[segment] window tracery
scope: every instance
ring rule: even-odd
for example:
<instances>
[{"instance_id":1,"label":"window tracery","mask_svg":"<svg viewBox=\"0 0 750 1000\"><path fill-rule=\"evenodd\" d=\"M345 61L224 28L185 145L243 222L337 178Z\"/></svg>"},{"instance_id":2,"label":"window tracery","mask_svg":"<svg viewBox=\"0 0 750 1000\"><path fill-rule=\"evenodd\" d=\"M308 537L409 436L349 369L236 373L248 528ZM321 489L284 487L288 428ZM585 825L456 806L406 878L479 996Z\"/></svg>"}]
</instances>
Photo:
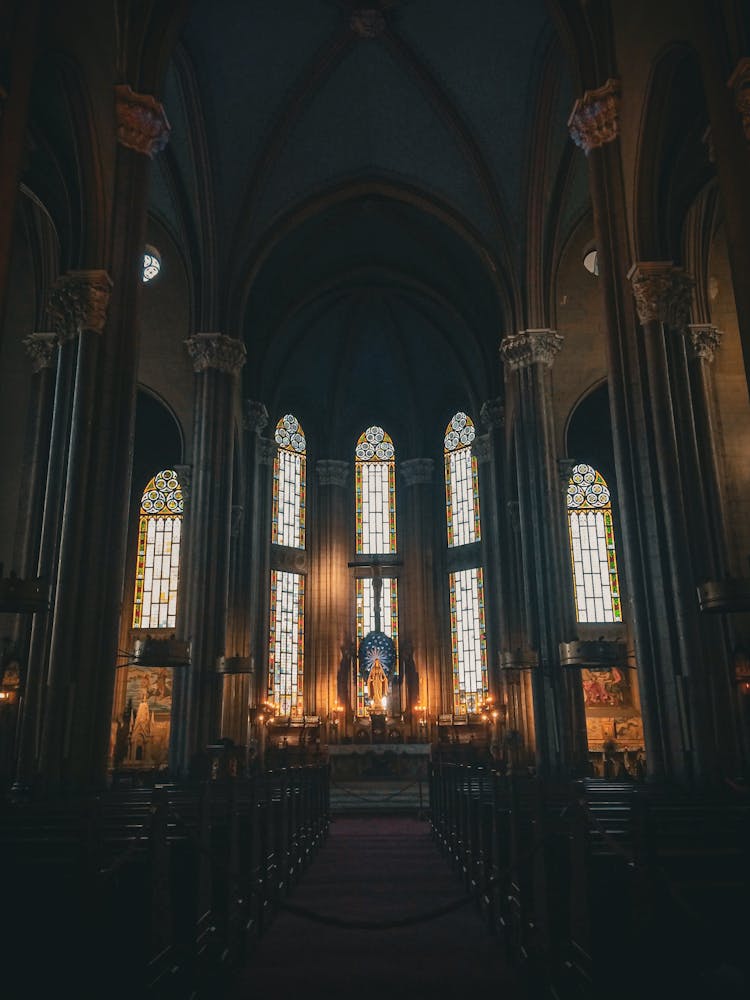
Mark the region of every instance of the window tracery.
<instances>
[{"instance_id":1,"label":"window tracery","mask_svg":"<svg viewBox=\"0 0 750 1000\"><path fill-rule=\"evenodd\" d=\"M622 622L622 614L610 493L606 482L599 472L589 465L581 463L574 466L567 487L567 503L570 550L577 618L578 622Z\"/></svg>"}]
</instances>

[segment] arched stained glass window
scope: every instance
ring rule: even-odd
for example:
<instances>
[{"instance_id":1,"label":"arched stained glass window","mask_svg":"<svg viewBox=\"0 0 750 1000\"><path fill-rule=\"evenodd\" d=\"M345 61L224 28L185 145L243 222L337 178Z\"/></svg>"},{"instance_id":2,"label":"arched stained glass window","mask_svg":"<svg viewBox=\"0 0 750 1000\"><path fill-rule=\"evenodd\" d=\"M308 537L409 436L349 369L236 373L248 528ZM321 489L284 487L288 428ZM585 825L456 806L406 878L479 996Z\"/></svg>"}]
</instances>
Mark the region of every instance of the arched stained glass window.
<instances>
[{"instance_id":1,"label":"arched stained glass window","mask_svg":"<svg viewBox=\"0 0 750 1000\"><path fill-rule=\"evenodd\" d=\"M384 555L396 553L395 454L393 441L381 426L371 426L359 437L355 451L355 492L356 554ZM356 630L358 643L376 627L375 612L375 592L372 578L356 579ZM381 600L381 628L394 642L398 649L398 591L396 577L386 577L382 579ZM365 693L363 681L359 676L357 713L361 715L365 713Z\"/></svg>"},{"instance_id":2,"label":"arched stained glass window","mask_svg":"<svg viewBox=\"0 0 750 1000\"><path fill-rule=\"evenodd\" d=\"M275 433L275 440L278 446L274 463L272 521L272 543L301 549L305 547L306 442L304 433L297 419L291 414L287 414L278 421Z\"/></svg>"},{"instance_id":3,"label":"arched stained glass window","mask_svg":"<svg viewBox=\"0 0 750 1000\"><path fill-rule=\"evenodd\" d=\"M445 480L448 546L453 547L467 544L481 540L477 464L470 447L476 435L474 423L464 412L457 412L447 426L444 441Z\"/></svg>"},{"instance_id":4,"label":"arched stained glass window","mask_svg":"<svg viewBox=\"0 0 750 1000\"><path fill-rule=\"evenodd\" d=\"M488 684L484 604L483 575L481 567L450 573L451 632L454 699L454 712L459 715L478 713L488 693Z\"/></svg>"},{"instance_id":5,"label":"arched stained glass window","mask_svg":"<svg viewBox=\"0 0 750 1000\"><path fill-rule=\"evenodd\" d=\"M303 574L273 569L271 573L270 604L268 697L276 715L298 717L303 716L304 616L305 578ZM306 471L306 439L299 421L291 414L286 414L277 423L275 433L277 448L274 464L272 508L272 544L299 549L305 549Z\"/></svg>"},{"instance_id":6,"label":"arched stained glass window","mask_svg":"<svg viewBox=\"0 0 750 1000\"><path fill-rule=\"evenodd\" d=\"M567 500L570 548L577 617L578 622L622 622L622 616L610 493L606 482L599 472L587 464L579 464L574 467L568 484Z\"/></svg>"},{"instance_id":7,"label":"arched stained glass window","mask_svg":"<svg viewBox=\"0 0 750 1000\"><path fill-rule=\"evenodd\" d=\"M133 615L133 629L175 628L176 611L179 571L179 561L183 506L183 497L175 470L163 470L155 475L146 486L141 500L139 526Z\"/></svg>"}]
</instances>

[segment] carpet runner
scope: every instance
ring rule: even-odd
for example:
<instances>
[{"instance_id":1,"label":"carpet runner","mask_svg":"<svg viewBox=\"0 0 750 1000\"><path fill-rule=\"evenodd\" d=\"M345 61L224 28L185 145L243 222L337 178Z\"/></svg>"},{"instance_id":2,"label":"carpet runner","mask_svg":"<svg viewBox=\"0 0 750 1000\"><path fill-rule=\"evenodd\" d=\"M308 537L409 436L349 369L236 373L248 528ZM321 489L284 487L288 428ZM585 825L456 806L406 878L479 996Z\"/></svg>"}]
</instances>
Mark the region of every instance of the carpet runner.
<instances>
[{"instance_id":1,"label":"carpet runner","mask_svg":"<svg viewBox=\"0 0 750 1000\"><path fill-rule=\"evenodd\" d=\"M526 998L518 977L504 962L501 941L491 935L433 841L428 822L405 816L344 817L334 818L328 838L310 868L286 901L290 908L279 913L229 990L228 1000L248 1000L252 997L274 995L336 1000L345 997L442 998L471 995L482 989L483 995L513 1000ZM412 918L438 911L449 911L433 919L412 923ZM360 924L399 923L392 928L359 929ZM319 915L318 921L293 910Z\"/></svg>"}]
</instances>

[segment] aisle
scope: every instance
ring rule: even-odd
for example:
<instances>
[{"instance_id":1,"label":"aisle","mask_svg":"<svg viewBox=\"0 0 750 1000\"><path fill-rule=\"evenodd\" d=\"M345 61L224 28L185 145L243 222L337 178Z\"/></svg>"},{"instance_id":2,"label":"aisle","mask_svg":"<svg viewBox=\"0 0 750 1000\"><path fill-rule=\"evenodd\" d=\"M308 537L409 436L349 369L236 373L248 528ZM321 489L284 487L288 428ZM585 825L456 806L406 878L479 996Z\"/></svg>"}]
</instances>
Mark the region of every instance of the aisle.
<instances>
[{"instance_id":1,"label":"aisle","mask_svg":"<svg viewBox=\"0 0 750 1000\"><path fill-rule=\"evenodd\" d=\"M438 918L395 928L370 930L331 926L288 912L280 912L228 995L229 1000L247 1000L279 990L279 995L312 998L414 997L420 999L471 995L475 989L504 1000L522 1000L524 995L513 972L506 967L501 955L501 943L489 933L471 902ZM411 818L381 817L335 818L327 841L287 903L294 906L352 922L363 921L388 922L427 913L464 898L463 887L433 843L428 822Z\"/></svg>"}]
</instances>

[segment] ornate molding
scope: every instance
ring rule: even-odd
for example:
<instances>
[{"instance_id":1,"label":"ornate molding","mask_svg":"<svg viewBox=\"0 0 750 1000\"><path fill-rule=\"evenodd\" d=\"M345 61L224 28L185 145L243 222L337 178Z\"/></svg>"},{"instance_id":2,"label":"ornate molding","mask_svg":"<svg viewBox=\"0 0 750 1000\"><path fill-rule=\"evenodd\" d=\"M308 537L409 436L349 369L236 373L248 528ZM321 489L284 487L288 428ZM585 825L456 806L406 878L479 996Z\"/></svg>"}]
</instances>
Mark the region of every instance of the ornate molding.
<instances>
[{"instance_id":1,"label":"ornate molding","mask_svg":"<svg viewBox=\"0 0 750 1000\"><path fill-rule=\"evenodd\" d=\"M479 464L484 464L490 462L492 452L489 434L488 433L481 435L477 435L471 445L472 454L476 459Z\"/></svg>"},{"instance_id":2,"label":"ornate molding","mask_svg":"<svg viewBox=\"0 0 750 1000\"><path fill-rule=\"evenodd\" d=\"M709 362L712 362L723 335L719 329L711 324L689 324L687 330L687 339L691 357Z\"/></svg>"},{"instance_id":3,"label":"ornate molding","mask_svg":"<svg viewBox=\"0 0 750 1000\"><path fill-rule=\"evenodd\" d=\"M56 366L57 357L58 339L56 334L52 332L34 332L23 339L22 342L31 360L33 373L35 374L45 369L50 369Z\"/></svg>"},{"instance_id":4,"label":"ornate molding","mask_svg":"<svg viewBox=\"0 0 750 1000\"><path fill-rule=\"evenodd\" d=\"M48 307L48 311L53 321L54 328L60 343L67 341L87 330L102 334L106 322L107 312L112 286L112 281L105 270L83 270L69 272L57 279L51 289Z\"/></svg>"},{"instance_id":5,"label":"ornate molding","mask_svg":"<svg viewBox=\"0 0 750 1000\"><path fill-rule=\"evenodd\" d=\"M430 458L416 458L401 462L399 467L406 486L424 485L433 483L434 471L434 460Z\"/></svg>"},{"instance_id":6,"label":"ornate molding","mask_svg":"<svg viewBox=\"0 0 750 1000\"><path fill-rule=\"evenodd\" d=\"M587 155L591 150L614 140L619 134L620 80L609 78L601 88L586 91L575 103L567 124L572 139Z\"/></svg>"},{"instance_id":7,"label":"ornate molding","mask_svg":"<svg viewBox=\"0 0 750 1000\"><path fill-rule=\"evenodd\" d=\"M184 504L187 508L191 498L192 480L192 466L184 464L174 466L181 489Z\"/></svg>"},{"instance_id":8,"label":"ornate molding","mask_svg":"<svg viewBox=\"0 0 750 1000\"><path fill-rule=\"evenodd\" d=\"M735 107L740 117L746 140L750 143L750 57L745 56L739 61L727 84L734 92Z\"/></svg>"},{"instance_id":9,"label":"ornate molding","mask_svg":"<svg viewBox=\"0 0 750 1000\"><path fill-rule=\"evenodd\" d=\"M163 105L151 95L135 93L128 84L115 85L115 106L118 142L125 147L146 155L152 158L166 146L171 128L164 111Z\"/></svg>"},{"instance_id":10,"label":"ornate molding","mask_svg":"<svg viewBox=\"0 0 750 1000\"><path fill-rule=\"evenodd\" d=\"M505 415L504 405L500 397L487 400L481 405L480 412L480 422L487 430L498 429L504 427Z\"/></svg>"},{"instance_id":11,"label":"ornate molding","mask_svg":"<svg viewBox=\"0 0 750 1000\"><path fill-rule=\"evenodd\" d=\"M350 18L350 28L357 35L362 38L376 38L383 34L385 30L386 24L382 11L376 8L358 8L353 11Z\"/></svg>"},{"instance_id":12,"label":"ornate molding","mask_svg":"<svg viewBox=\"0 0 750 1000\"><path fill-rule=\"evenodd\" d=\"M243 405L243 429L260 434L268 424L269 420L269 415L266 407L262 402L246 399Z\"/></svg>"},{"instance_id":13,"label":"ornate molding","mask_svg":"<svg viewBox=\"0 0 750 1000\"><path fill-rule=\"evenodd\" d=\"M692 298L693 279L681 268L675 267L672 262L638 262L633 265L628 274L632 287L640 323L644 325L651 322L660 322L680 331L684 331L689 322Z\"/></svg>"},{"instance_id":14,"label":"ornate molding","mask_svg":"<svg viewBox=\"0 0 750 1000\"><path fill-rule=\"evenodd\" d=\"M244 344L239 340L217 333L200 333L187 338L184 342L193 364L194 372L198 373L208 370L214 369L233 376L238 375L246 360L246 349Z\"/></svg>"},{"instance_id":15,"label":"ornate molding","mask_svg":"<svg viewBox=\"0 0 750 1000\"><path fill-rule=\"evenodd\" d=\"M350 463L344 461L328 459L321 459L316 462L316 472L320 486L334 486L342 488L347 485L347 481L350 471Z\"/></svg>"},{"instance_id":16,"label":"ornate molding","mask_svg":"<svg viewBox=\"0 0 750 1000\"><path fill-rule=\"evenodd\" d=\"M555 357L563 345L564 337L556 331L549 329L532 329L506 336L501 343L500 350L501 359L511 371L522 369L536 363L551 367Z\"/></svg>"}]
</instances>

